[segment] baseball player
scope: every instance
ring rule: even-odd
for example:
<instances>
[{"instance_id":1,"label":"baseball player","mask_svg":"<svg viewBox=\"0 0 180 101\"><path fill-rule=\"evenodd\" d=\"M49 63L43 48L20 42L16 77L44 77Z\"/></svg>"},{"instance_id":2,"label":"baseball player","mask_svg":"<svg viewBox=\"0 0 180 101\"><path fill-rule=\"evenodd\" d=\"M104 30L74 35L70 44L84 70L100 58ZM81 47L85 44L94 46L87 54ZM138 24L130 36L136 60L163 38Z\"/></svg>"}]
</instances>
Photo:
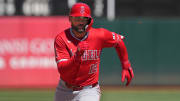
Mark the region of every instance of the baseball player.
<instances>
[{"instance_id":1,"label":"baseball player","mask_svg":"<svg viewBox=\"0 0 180 101\"><path fill-rule=\"evenodd\" d=\"M100 55L103 48L112 47L114 47L116 50L122 65L122 82L124 82L126 78L127 80L126 86L127 84L128 86L134 76L132 67L128 59L128 55L127 50L123 41L123 36L120 35L113 32L111 32L103 28L92 28L93 20L90 9L88 5L84 3L77 3L72 6L69 17L69 21L71 22L71 28L69 28L60 33L56 36L54 44L56 60L58 71L60 74L60 80L56 90L55 99L55 101L100 101L100 97L101 93L99 86L98 80L99 78L99 73Z\"/></svg>"}]
</instances>

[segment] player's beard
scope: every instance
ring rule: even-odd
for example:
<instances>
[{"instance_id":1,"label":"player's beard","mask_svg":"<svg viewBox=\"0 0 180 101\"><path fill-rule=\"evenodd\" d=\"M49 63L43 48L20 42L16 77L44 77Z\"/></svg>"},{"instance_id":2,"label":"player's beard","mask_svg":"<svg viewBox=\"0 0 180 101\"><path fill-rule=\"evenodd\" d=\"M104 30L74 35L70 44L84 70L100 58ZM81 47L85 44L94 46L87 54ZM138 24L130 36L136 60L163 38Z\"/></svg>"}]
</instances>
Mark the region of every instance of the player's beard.
<instances>
[{"instance_id":1,"label":"player's beard","mask_svg":"<svg viewBox=\"0 0 180 101\"><path fill-rule=\"evenodd\" d=\"M80 33L86 32L84 31L86 30L85 26L81 25L78 25L80 26L84 26L81 28L77 28L79 27L77 26L72 25L72 29Z\"/></svg>"}]
</instances>

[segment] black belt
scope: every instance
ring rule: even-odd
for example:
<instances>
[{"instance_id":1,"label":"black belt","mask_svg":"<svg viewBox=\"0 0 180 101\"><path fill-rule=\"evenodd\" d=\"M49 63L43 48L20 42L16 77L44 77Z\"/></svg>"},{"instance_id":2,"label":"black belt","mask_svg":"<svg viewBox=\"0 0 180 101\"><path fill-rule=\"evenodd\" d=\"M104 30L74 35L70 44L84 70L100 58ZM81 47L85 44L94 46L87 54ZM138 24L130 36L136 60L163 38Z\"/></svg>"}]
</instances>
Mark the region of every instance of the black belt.
<instances>
[{"instance_id":1,"label":"black belt","mask_svg":"<svg viewBox=\"0 0 180 101\"><path fill-rule=\"evenodd\" d=\"M73 91L77 91L81 90L86 87L91 86L92 88L98 85L98 82L92 84L87 86L76 86L69 84L65 82L66 87L72 89Z\"/></svg>"}]
</instances>

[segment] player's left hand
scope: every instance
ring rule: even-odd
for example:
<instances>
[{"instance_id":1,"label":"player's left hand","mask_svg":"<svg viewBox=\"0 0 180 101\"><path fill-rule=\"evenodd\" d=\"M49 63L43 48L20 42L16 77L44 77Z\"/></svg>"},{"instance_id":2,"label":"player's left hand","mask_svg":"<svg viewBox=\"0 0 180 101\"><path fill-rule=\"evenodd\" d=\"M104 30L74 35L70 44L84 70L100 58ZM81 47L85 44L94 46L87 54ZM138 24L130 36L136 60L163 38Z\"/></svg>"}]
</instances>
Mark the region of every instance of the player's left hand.
<instances>
[{"instance_id":1,"label":"player's left hand","mask_svg":"<svg viewBox=\"0 0 180 101\"><path fill-rule=\"evenodd\" d=\"M126 86L128 86L129 85L131 81L134 76L133 70L132 67L127 68L129 69L123 69L122 72L122 76L121 81L124 82L125 80L126 78L127 80Z\"/></svg>"}]
</instances>

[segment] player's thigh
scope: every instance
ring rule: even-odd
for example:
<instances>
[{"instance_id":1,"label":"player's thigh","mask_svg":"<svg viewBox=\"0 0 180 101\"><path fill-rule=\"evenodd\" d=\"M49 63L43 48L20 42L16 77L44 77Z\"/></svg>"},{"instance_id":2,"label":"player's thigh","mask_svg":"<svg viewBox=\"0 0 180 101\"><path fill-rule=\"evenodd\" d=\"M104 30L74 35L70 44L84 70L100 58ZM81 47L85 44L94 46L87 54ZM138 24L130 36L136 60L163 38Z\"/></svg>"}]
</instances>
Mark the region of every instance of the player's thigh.
<instances>
[{"instance_id":1,"label":"player's thigh","mask_svg":"<svg viewBox=\"0 0 180 101\"><path fill-rule=\"evenodd\" d=\"M74 95L72 90L66 87L64 87L66 86L61 83L63 82L60 82L57 87L56 90L55 94L54 101L71 101L72 100Z\"/></svg>"},{"instance_id":2,"label":"player's thigh","mask_svg":"<svg viewBox=\"0 0 180 101\"><path fill-rule=\"evenodd\" d=\"M54 101L70 101L72 99L72 95L69 94L64 92L58 91L56 91Z\"/></svg>"},{"instance_id":3,"label":"player's thigh","mask_svg":"<svg viewBox=\"0 0 180 101\"><path fill-rule=\"evenodd\" d=\"M98 95L88 95L86 96L79 97L81 98L77 101L100 101L99 98L100 100L100 96Z\"/></svg>"},{"instance_id":4,"label":"player's thigh","mask_svg":"<svg viewBox=\"0 0 180 101\"><path fill-rule=\"evenodd\" d=\"M86 89L81 91L78 95L78 97L77 95L73 101L100 101L101 92L100 91L99 86L97 86L91 89Z\"/></svg>"}]
</instances>

